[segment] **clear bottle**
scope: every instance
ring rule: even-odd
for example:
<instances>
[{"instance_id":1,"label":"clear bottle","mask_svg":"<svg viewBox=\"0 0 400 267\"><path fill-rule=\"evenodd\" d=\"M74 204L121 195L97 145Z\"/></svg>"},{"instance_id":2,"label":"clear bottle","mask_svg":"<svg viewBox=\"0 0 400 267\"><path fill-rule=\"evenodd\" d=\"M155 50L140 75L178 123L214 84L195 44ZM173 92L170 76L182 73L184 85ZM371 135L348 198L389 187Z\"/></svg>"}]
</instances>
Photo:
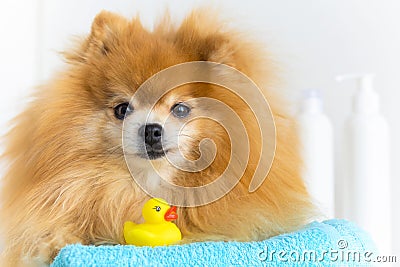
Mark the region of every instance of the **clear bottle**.
<instances>
[{"instance_id":1,"label":"clear bottle","mask_svg":"<svg viewBox=\"0 0 400 267\"><path fill-rule=\"evenodd\" d=\"M369 232L377 244L379 251L386 253L390 253L391 249L391 213L390 180L389 163L390 159L389 138L389 129L386 119L379 113L379 97L373 88L373 81L374 75L370 74L352 74L337 77L338 82L349 79L358 79L359 83L358 89L353 98L353 110L351 115L346 122L345 129L345 175L343 182L345 203L343 216L353 221Z\"/></svg>"},{"instance_id":2,"label":"clear bottle","mask_svg":"<svg viewBox=\"0 0 400 267\"><path fill-rule=\"evenodd\" d=\"M334 174L333 167L334 163L333 146L333 131L331 123L329 119L323 112L323 105L319 90L306 90L303 94L303 98L301 102L300 112L298 116L298 124L301 143L301 150L304 163L304 171L303 176L310 194L322 214L322 218L334 218Z\"/></svg>"}]
</instances>

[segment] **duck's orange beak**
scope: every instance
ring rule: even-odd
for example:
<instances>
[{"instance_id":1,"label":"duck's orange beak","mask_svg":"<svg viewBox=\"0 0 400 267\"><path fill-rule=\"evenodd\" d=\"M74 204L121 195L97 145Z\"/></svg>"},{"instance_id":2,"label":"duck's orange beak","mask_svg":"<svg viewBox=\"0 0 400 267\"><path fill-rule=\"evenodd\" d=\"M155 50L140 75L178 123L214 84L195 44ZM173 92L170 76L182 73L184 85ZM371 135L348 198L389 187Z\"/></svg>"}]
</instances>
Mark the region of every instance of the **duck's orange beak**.
<instances>
[{"instance_id":1,"label":"duck's orange beak","mask_svg":"<svg viewBox=\"0 0 400 267\"><path fill-rule=\"evenodd\" d=\"M171 206L166 212L164 216L164 219L167 221L172 221L177 219L178 217L178 216L176 212L176 208L177 210L176 206Z\"/></svg>"}]
</instances>

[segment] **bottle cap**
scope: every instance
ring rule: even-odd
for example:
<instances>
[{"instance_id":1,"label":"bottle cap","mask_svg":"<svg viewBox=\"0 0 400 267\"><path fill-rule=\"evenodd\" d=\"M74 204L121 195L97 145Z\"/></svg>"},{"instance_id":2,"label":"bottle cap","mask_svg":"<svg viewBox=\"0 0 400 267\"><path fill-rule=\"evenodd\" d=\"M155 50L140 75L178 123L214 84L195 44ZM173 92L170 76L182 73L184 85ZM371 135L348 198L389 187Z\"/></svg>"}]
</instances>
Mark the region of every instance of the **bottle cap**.
<instances>
[{"instance_id":1,"label":"bottle cap","mask_svg":"<svg viewBox=\"0 0 400 267\"><path fill-rule=\"evenodd\" d=\"M307 89L302 92L302 99L300 108L302 113L321 113L323 108L322 99L320 90L316 89Z\"/></svg>"}]
</instances>

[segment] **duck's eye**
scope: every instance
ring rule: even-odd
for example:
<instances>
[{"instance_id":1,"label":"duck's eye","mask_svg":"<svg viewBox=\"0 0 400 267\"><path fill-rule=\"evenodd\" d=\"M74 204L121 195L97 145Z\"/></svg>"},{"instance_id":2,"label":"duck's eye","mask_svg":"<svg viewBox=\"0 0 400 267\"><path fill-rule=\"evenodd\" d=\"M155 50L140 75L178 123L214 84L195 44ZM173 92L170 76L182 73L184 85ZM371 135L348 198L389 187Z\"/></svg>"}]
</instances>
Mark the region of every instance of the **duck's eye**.
<instances>
[{"instance_id":1,"label":"duck's eye","mask_svg":"<svg viewBox=\"0 0 400 267\"><path fill-rule=\"evenodd\" d=\"M191 111L190 107L189 107L183 103L178 103L173 106L172 105L171 111L175 117L179 118L183 118L189 115L190 111Z\"/></svg>"},{"instance_id":2,"label":"duck's eye","mask_svg":"<svg viewBox=\"0 0 400 267\"><path fill-rule=\"evenodd\" d=\"M124 102L114 107L114 114L117 119L122 120L124 119L126 115L133 111L133 109L131 105L127 102Z\"/></svg>"},{"instance_id":3,"label":"duck's eye","mask_svg":"<svg viewBox=\"0 0 400 267\"><path fill-rule=\"evenodd\" d=\"M161 207L160 206L156 206L152 209L154 209L158 212L161 211Z\"/></svg>"}]
</instances>

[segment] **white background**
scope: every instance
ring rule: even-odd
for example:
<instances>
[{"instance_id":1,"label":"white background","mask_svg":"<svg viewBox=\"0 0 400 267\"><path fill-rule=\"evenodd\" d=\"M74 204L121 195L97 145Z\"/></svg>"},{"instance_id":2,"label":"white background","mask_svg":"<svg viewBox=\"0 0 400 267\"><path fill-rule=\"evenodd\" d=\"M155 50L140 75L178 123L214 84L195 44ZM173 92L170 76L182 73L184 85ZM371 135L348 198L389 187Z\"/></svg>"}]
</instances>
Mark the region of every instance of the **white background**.
<instances>
[{"instance_id":1,"label":"white background","mask_svg":"<svg viewBox=\"0 0 400 267\"><path fill-rule=\"evenodd\" d=\"M343 122L350 112L351 96L355 90L355 83L336 84L333 77L338 74L356 72L373 72L377 74L375 86L381 97L381 111L388 119L391 129L391 133L393 221L392 226L400 225L400 218L397 205L400 201L400 132L400 51L400 0L336 0L324 1L316 0L242 1L218 1L221 12L235 18L243 28L254 32L268 47L280 63L283 85L293 100L297 99L300 91L306 88L319 88L323 90L326 112L332 120L336 136L336 147L341 144L342 138ZM68 47L72 35L88 33L91 21L97 12L103 9L113 10L128 16L140 13L145 25L151 26L154 19L168 6L173 16L179 19L194 6L199 6L200 1L140 1L71 0L67 1L45 0L2 0L0 6L0 132L4 133L7 124L26 101L26 97L35 85L48 79L52 73L63 66L61 57L56 53ZM400 253L400 230L394 227L394 252ZM336 174L341 172L341 155L336 151ZM201 1L203 6L208 4L214 6L210 1Z\"/></svg>"}]
</instances>

